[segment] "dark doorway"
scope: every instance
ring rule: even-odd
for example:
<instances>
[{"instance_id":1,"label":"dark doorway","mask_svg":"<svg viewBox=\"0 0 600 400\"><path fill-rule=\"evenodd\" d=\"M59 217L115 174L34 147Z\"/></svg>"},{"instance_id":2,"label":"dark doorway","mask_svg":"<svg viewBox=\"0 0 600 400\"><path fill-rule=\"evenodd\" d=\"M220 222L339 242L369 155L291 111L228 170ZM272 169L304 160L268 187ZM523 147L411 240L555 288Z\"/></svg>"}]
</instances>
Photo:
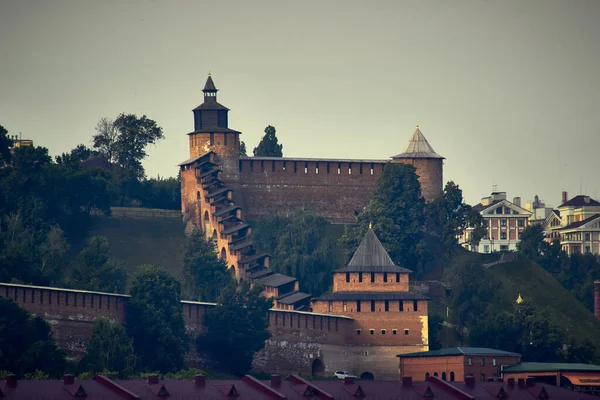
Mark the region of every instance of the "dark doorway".
<instances>
[{"instance_id":1,"label":"dark doorway","mask_svg":"<svg viewBox=\"0 0 600 400\"><path fill-rule=\"evenodd\" d=\"M324 376L325 369L325 365L323 363L320 359L315 359L312 364L312 376L315 377L320 377Z\"/></svg>"},{"instance_id":2,"label":"dark doorway","mask_svg":"<svg viewBox=\"0 0 600 400\"><path fill-rule=\"evenodd\" d=\"M372 373L368 372L364 372L360 375L360 379L363 380L374 380L374 375Z\"/></svg>"}]
</instances>

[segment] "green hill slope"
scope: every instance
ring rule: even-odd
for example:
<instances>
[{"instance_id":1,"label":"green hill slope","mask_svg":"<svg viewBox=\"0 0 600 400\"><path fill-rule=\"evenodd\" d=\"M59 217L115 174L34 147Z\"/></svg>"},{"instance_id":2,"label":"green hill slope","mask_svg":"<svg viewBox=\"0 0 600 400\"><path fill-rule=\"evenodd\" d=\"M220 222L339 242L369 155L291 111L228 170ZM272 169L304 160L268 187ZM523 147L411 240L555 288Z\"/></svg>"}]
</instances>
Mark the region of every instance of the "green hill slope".
<instances>
[{"instance_id":1,"label":"green hill slope","mask_svg":"<svg viewBox=\"0 0 600 400\"><path fill-rule=\"evenodd\" d=\"M530 302L537 308L546 310L556 324L567 329L577 338L586 338L594 342L600 349L600 321L548 272L538 265L528 260L520 259L516 261L497 265L490 268L485 272L489 278L502 283L495 296L495 304L499 309L512 310L519 292L523 299Z\"/></svg>"},{"instance_id":2,"label":"green hill slope","mask_svg":"<svg viewBox=\"0 0 600 400\"><path fill-rule=\"evenodd\" d=\"M183 268L181 255L185 238L184 225L181 221L174 219L123 219L100 217L94 217L86 237L75 245L72 252L76 254L85 244L90 237L97 235L105 236L110 241L110 256L124 263L129 273L128 285L135 277L139 266L145 264L150 264L161 266L176 277L181 280Z\"/></svg>"}]
</instances>

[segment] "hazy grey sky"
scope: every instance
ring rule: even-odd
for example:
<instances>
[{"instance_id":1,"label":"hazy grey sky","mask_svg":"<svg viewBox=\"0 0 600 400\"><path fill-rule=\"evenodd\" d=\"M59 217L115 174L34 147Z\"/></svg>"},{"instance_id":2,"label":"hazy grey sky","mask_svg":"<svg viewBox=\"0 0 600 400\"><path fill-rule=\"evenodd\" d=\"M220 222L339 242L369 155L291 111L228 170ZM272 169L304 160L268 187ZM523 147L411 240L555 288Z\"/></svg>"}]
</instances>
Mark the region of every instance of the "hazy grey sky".
<instances>
[{"instance_id":1,"label":"hazy grey sky","mask_svg":"<svg viewBox=\"0 0 600 400\"><path fill-rule=\"evenodd\" d=\"M57 1L0 0L0 122L13 134L21 133L57 155L81 143L90 144L96 122L102 117L114 118L121 112L145 114L163 127L166 138L151 150L145 164L148 176L175 176L177 163L188 158L187 133L193 129L192 109L203 101L202 90L209 69L219 90L219 102L230 108L230 127L241 131L250 152L257 144L266 125L274 125L286 156L385 159L403 151L417 123L435 150L446 158L444 180L455 180L463 190L466 200L473 204L491 191L492 185L526 201L538 194L551 205L558 206L561 190L600 196L598 168L600 97L600 0L398 1L95 1L89 0Z\"/></svg>"}]
</instances>

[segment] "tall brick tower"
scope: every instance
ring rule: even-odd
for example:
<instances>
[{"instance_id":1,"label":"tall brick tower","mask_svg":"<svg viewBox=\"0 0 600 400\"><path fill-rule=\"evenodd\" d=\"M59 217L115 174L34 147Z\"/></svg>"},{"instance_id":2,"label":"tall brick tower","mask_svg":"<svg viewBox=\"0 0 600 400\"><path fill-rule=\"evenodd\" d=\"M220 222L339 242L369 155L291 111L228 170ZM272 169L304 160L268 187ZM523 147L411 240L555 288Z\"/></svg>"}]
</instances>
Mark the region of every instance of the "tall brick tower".
<instances>
[{"instance_id":1,"label":"tall brick tower","mask_svg":"<svg viewBox=\"0 0 600 400\"><path fill-rule=\"evenodd\" d=\"M194 131L189 133L190 158L198 157L211 151L217 154L217 161L222 167L223 174L222 178L225 183L237 183L239 180L239 163L240 145L239 136L241 132L228 128L228 115L229 109L217 102L217 94L218 90L215 86L210 73L203 90L204 94L204 102L193 110L194 118Z\"/></svg>"},{"instance_id":2,"label":"tall brick tower","mask_svg":"<svg viewBox=\"0 0 600 400\"><path fill-rule=\"evenodd\" d=\"M392 162L396 162L413 165L416 169L416 172L419 177L422 195L426 202L431 202L442 193L443 187L443 161L445 158L435 152L417 125L416 129L410 140L406 150L402 153L392 157Z\"/></svg>"}]
</instances>

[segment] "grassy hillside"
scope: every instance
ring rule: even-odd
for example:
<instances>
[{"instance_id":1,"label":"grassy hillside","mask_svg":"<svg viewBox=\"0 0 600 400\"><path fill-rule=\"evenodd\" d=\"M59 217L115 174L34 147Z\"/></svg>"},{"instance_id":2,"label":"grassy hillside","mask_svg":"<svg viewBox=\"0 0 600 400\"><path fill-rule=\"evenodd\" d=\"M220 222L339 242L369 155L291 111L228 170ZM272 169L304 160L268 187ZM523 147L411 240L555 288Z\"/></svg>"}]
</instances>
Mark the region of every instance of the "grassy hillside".
<instances>
[{"instance_id":1,"label":"grassy hillside","mask_svg":"<svg viewBox=\"0 0 600 400\"><path fill-rule=\"evenodd\" d=\"M129 272L129 284L135 277L139 266L145 264L152 264L163 267L177 278L181 278L183 269L181 256L183 243L185 239L184 225L180 220L162 219L150 220L132 219L122 219L99 217L94 217L86 238L75 245L73 249L74 255L82 248L90 237L97 235L105 236L111 244L110 256L124 263Z\"/></svg>"},{"instance_id":2,"label":"grassy hillside","mask_svg":"<svg viewBox=\"0 0 600 400\"><path fill-rule=\"evenodd\" d=\"M549 273L538 265L528 260L520 259L514 262L500 264L490 268L485 273L492 279L500 282L501 286L496 294L496 305L501 309L511 310L519 293L525 301L530 301L535 307L547 310L556 324L567 329L579 338L587 338L594 342L600 349L600 321Z\"/></svg>"}]
</instances>

